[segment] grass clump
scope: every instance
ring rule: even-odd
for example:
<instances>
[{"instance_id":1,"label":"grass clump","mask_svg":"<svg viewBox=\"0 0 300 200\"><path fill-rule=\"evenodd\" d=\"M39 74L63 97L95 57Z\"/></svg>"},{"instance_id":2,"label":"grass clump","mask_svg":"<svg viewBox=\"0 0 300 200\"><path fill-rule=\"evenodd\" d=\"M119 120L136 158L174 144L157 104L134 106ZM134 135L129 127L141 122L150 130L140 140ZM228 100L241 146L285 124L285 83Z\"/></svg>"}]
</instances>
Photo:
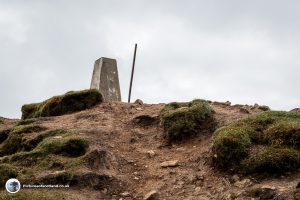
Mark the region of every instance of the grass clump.
<instances>
[{"instance_id":1,"label":"grass clump","mask_svg":"<svg viewBox=\"0 0 300 200\"><path fill-rule=\"evenodd\" d=\"M26 133L39 132L45 130L45 128L38 125L30 124L26 124L28 125L19 125L15 126L10 130L10 134L19 134Z\"/></svg>"},{"instance_id":2,"label":"grass clump","mask_svg":"<svg viewBox=\"0 0 300 200\"><path fill-rule=\"evenodd\" d=\"M86 140L83 139L78 137L70 136L69 137L61 138L58 139L54 138L49 139L40 143L37 147L37 149L41 150L41 151L53 154L61 155L71 157L76 157L84 155L87 151L89 146Z\"/></svg>"},{"instance_id":3,"label":"grass clump","mask_svg":"<svg viewBox=\"0 0 300 200\"><path fill-rule=\"evenodd\" d=\"M198 99L191 102L187 103L180 104L175 102L165 105L161 112L161 116L162 124L168 140L170 142L187 138L198 133L202 130L208 130L214 128L213 123L212 109L207 101Z\"/></svg>"},{"instance_id":4,"label":"grass clump","mask_svg":"<svg viewBox=\"0 0 300 200\"><path fill-rule=\"evenodd\" d=\"M55 96L41 103L29 104L22 106L22 119L34 118L38 117L57 116L87 109L92 107L103 101L103 98L101 94L98 90L93 89L91 90L85 90L76 92L72 91L60 96Z\"/></svg>"},{"instance_id":5,"label":"grass clump","mask_svg":"<svg viewBox=\"0 0 300 200\"><path fill-rule=\"evenodd\" d=\"M23 142L23 148L25 151L29 151L33 149L41 142L46 138L55 136L59 136L64 135L69 133L70 132L64 129L53 129L55 130L46 131L39 134L35 137L31 139L24 141Z\"/></svg>"},{"instance_id":6,"label":"grass clump","mask_svg":"<svg viewBox=\"0 0 300 200\"><path fill-rule=\"evenodd\" d=\"M283 172L292 171L293 171L297 170L300 166L300 152L296 150L289 148L280 148L268 147L261 150L257 153L249 156L249 157L241 162L241 169L247 172L247 173L256 172L266 172L275 174L279 174Z\"/></svg>"},{"instance_id":7,"label":"grass clump","mask_svg":"<svg viewBox=\"0 0 300 200\"><path fill-rule=\"evenodd\" d=\"M213 138L213 145L212 149L214 154L214 163L219 167L225 169L231 169L247 173L263 172L280 174L285 172L297 170L300 166L300 115L295 113L279 111L267 111L265 112L259 113L237 121L225 127L223 127L215 131Z\"/></svg>"},{"instance_id":8,"label":"grass clump","mask_svg":"<svg viewBox=\"0 0 300 200\"><path fill-rule=\"evenodd\" d=\"M22 136L17 134L9 134L8 138L3 143L1 146L0 151L0 156L8 155L13 154L21 150L22 148Z\"/></svg>"},{"instance_id":9,"label":"grass clump","mask_svg":"<svg viewBox=\"0 0 300 200\"><path fill-rule=\"evenodd\" d=\"M3 186L4 186L7 180L11 178L15 178L17 177L17 173L13 166L12 166L8 164L0 164L0 185Z\"/></svg>"}]
</instances>

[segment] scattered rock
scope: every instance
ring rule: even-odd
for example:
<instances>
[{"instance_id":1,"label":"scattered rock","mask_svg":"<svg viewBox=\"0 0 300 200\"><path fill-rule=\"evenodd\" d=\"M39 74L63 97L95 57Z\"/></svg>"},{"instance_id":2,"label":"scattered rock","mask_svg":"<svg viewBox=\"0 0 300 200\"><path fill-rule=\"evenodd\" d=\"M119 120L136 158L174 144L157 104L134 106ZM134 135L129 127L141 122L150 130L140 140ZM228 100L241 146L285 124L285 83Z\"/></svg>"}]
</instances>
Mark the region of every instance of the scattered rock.
<instances>
[{"instance_id":1,"label":"scattered rock","mask_svg":"<svg viewBox=\"0 0 300 200\"><path fill-rule=\"evenodd\" d=\"M251 188L251 189L247 191L247 195L252 197L257 198L257 197L261 200L266 200L273 199L277 196L276 189L275 187L266 186L263 186L259 187Z\"/></svg>"},{"instance_id":2,"label":"scattered rock","mask_svg":"<svg viewBox=\"0 0 300 200\"><path fill-rule=\"evenodd\" d=\"M178 166L178 160L172 160L170 161L166 161L161 163L160 166L164 168L169 167L173 167Z\"/></svg>"},{"instance_id":3,"label":"scattered rock","mask_svg":"<svg viewBox=\"0 0 300 200\"><path fill-rule=\"evenodd\" d=\"M136 99L138 100L135 100L134 104L143 105L144 104L142 100L140 99Z\"/></svg>"},{"instance_id":4,"label":"scattered rock","mask_svg":"<svg viewBox=\"0 0 300 200\"><path fill-rule=\"evenodd\" d=\"M231 102L230 101L226 101L225 104L229 106L231 105Z\"/></svg>"},{"instance_id":5,"label":"scattered rock","mask_svg":"<svg viewBox=\"0 0 300 200\"><path fill-rule=\"evenodd\" d=\"M156 190L152 190L152 191L148 193L144 196L143 200L153 200L157 197L158 193Z\"/></svg>"},{"instance_id":6,"label":"scattered rock","mask_svg":"<svg viewBox=\"0 0 300 200\"><path fill-rule=\"evenodd\" d=\"M203 173L197 173L196 176L197 180L202 180L200 181L204 180L204 176Z\"/></svg>"},{"instance_id":7,"label":"scattered rock","mask_svg":"<svg viewBox=\"0 0 300 200\"><path fill-rule=\"evenodd\" d=\"M234 183L238 181L239 181L239 176L235 174L235 175L232 176L230 180L231 181Z\"/></svg>"},{"instance_id":8,"label":"scattered rock","mask_svg":"<svg viewBox=\"0 0 300 200\"><path fill-rule=\"evenodd\" d=\"M153 150L149 150L148 152L147 150L147 153L149 157L150 158L154 157L156 154Z\"/></svg>"},{"instance_id":9,"label":"scattered rock","mask_svg":"<svg viewBox=\"0 0 300 200\"><path fill-rule=\"evenodd\" d=\"M135 109L138 111L143 111L143 109L139 107Z\"/></svg>"},{"instance_id":10,"label":"scattered rock","mask_svg":"<svg viewBox=\"0 0 300 200\"><path fill-rule=\"evenodd\" d=\"M235 186L240 188L244 188L249 186L252 185L252 181L249 179L243 179L243 180L235 182L234 185Z\"/></svg>"},{"instance_id":11,"label":"scattered rock","mask_svg":"<svg viewBox=\"0 0 300 200\"><path fill-rule=\"evenodd\" d=\"M130 195L130 193L126 191L126 192L121 193L121 196L126 197Z\"/></svg>"}]
</instances>

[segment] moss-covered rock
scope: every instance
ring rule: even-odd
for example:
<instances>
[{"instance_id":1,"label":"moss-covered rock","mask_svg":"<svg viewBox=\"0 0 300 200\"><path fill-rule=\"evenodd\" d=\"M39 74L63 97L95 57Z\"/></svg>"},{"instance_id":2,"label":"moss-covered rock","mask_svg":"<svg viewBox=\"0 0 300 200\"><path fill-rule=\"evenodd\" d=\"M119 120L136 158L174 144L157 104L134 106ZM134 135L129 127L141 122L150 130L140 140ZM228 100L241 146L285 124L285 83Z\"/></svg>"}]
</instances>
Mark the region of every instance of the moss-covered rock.
<instances>
[{"instance_id":1,"label":"moss-covered rock","mask_svg":"<svg viewBox=\"0 0 300 200\"><path fill-rule=\"evenodd\" d=\"M160 115L165 134L169 142L180 140L187 138L193 135L195 135L201 131L206 130L212 130L214 127L214 122L212 114L212 110L208 102L204 100L197 99L189 103L178 103L174 102L166 105L162 110Z\"/></svg>"},{"instance_id":2,"label":"moss-covered rock","mask_svg":"<svg viewBox=\"0 0 300 200\"><path fill-rule=\"evenodd\" d=\"M22 119L34 118L38 117L57 116L87 109L92 107L103 101L103 98L100 92L94 89L90 90L86 90L74 92L69 92L64 95L59 96L55 96L41 103L29 104L22 106Z\"/></svg>"},{"instance_id":3,"label":"moss-covered rock","mask_svg":"<svg viewBox=\"0 0 300 200\"><path fill-rule=\"evenodd\" d=\"M219 167L225 169L232 169L247 173L261 172L274 173L278 174L296 170L300 167L300 154L299 150L300 140L300 115L295 113L279 111L266 111L237 121L225 127L223 127L215 131L213 138L213 145L214 163Z\"/></svg>"},{"instance_id":4,"label":"moss-covered rock","mask_svg":"<svg viewBox=\"0 0 300 200\"><path fill-rule=\"evenodd\" d=\"M29 151L32 150L41 142L46 138L55 136L59 136L67 134L71 134L69 133L71 132L64 129L53 129L55 130L51 130L43 132L37 135L37 136L23 141L23 148L25 151Z\"/></svg>"},{"instance_id":5,"label":"moss-covered rock","mask_svg":"<svg viewBox=\"0 0 300 200\"><path fill-rule=\"evenodd\" d=\"M52 138L42 142L37 146L37 149L47 153L58 154L65 156L73 157L77 157L83 155L87 152L89 146L86 140L83 139L79 137L73 136L68 136L64 138Z\"/></svg>"}]
</instances>

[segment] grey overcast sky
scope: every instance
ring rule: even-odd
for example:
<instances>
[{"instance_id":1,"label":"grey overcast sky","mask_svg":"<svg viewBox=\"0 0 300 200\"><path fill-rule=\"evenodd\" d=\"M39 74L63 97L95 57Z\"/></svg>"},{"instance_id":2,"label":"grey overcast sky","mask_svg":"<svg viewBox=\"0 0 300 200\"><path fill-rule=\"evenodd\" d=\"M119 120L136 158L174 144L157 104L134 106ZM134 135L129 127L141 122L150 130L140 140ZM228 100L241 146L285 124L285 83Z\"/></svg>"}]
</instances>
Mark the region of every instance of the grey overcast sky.
<instances>
[{"instance_id":1,"label":"grey overcast sky","mask_svg":"<svg viewBox=\"0 0 300 200\"><path fill-rule=\"evenodd\" d=\"M140 98L147 103L178 101L186 101L198 98L244 104L265 104L276 110L289 110L295 107L300 107L300 1L296 0L225 0L125 0L18 0L0 0L0 89L1 93L0 104L0 117L20 118L22 104L38 102L55 95L62 94L68 91L85 89L89 88L92 74L94 61L101 57L117 58L123 102L127 100L129 81L134 43L138 43L138 49L132 99Z\"/></svg>"}]
</instances>

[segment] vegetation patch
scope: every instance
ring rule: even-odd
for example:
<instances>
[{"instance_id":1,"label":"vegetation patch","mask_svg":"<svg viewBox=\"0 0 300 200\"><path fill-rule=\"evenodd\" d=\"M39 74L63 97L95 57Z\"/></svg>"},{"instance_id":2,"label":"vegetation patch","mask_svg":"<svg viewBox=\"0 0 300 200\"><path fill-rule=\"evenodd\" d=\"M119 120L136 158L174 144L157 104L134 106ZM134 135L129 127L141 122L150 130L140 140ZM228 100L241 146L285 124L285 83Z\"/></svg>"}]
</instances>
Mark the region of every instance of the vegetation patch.
<instances>
[{"instance_id":1,"label":"vegetation patch","mask_svg":"<svg viewBox=\"0 0 300 200\"><path fill-rule=\"evenodd\" d=\"M211 108L208 102L204 100L198 99L188 103L177 103L175 102L165 105L160 114L162 123L166 137L169 142L180 140L195 135L204 130L213 130L215 126Z\"/></svg>"},{"instance_id":2,"label":"vegetation patch","mask_svg":"<svg viewBox=\"0 0 300 200\"><path fill-rule=\"evenodd\" d=\"M37 120L33 118L32 119L28 119L22 120L17 123L17 125L27 125L35 123Z\"/></svg>"},{"instance_id":3,"label":"vegetation patch","mask_svg":"<svg viewBox=\"0 0 300 200\"><path fill-rule=\"evenodd\" d=\"M38 125L30 124L26 124L28 125L19 125L15 126L10 130L10 134L18 134L27 133L38 132L43 131L47 128L42 127Z\"/></svg>"},{"instance_id":4,"label":"vegetation patch","mask_svg":"<svg viewBox=\"0 0 300 200\"><path fill-rule=\"evenodd\" d=\"M0 164L0 185L3 186L4 186L7 180L11 178L15 178L17 177L17 173L13 166L12 166L8 164Z\"/></svg>"},{"instance_id":5,"label":"vegetation patch","mask_svg":"<svg viewBox=\"0 0 300 200\"><path fill-rule=\"evenodd\" d=\"M47 140L40 143L37 147L37 149L48 153L57 154L70 157L76 157L84 155L87 151L89 146L86 140L83 139L79 137L73 136L67 136L69 137L59 138L50 138Z\"/></svg>"},{"instance_id":6,"label":"vegetation patch","mask_svg":"<svg viewBox=\"0 0 300 200\"><path fill-rule=\"evenodd\" d=\"M275 174L281 174L290 171L294 171L300 168L300 114L280 111L266 111L237 121L225 127L223 127L215 131L213 138L213 145L214 163L219 167L225 169L231 169L242 172L247 173L263 172Z\"/></svg>"},{"instance_id":7,"label":"vegetation patch","mask_svg":"<svg viewBox=\"0 0 300 200\"><path fill-rule=\"evenodd\" d=\"M0 144L4 142L8 137L10 130L11 129L5 129L7 130L0 131Z\"/></svg>"},{"instance_id":8,"label":"vegetation patch","mask_svg":"<svg viewBox=\"0 0 300 200\"><path fill-rule=\"evenodd\" d=\"M34 138L23 141L23 147L25 151L29 151L33 149L41 142L46 138L56 136L61 136L70 133L70 132L64 129L54 129L49 131L43 132L39 134L35 137Z\"/></svg>"},{"instance_id":9,"label":"vegetation patch","mask_svg":"<svg viewBox=\"0 0 300 200\"><path fill-rule=\"evenodd\" d=\"M66 195L61 191L48 190L42 189L39 190L35 189L31 189L23 190L22 189L17 193L15 194L11 194L9 193L5 190L0 191L0 200L6 200L10 199L17 200L49 200L66 199Z\"/></svg>"},{"instance_id":10,"label":"vegetation patch","mask_svg":"<svg viewBox=\"0 0 300 200\"><path fill-rule=\"evenodd\" d=\"M103 98L100 92L94 89L90 90L86 90L74 92L72 91L60 96L55 96L43 102L39 103L23 105L22 108L22 119L23 119L52 116L57 116L71 113L79 111L90 108L102 102Z\"/></svg>"},{"instance_id":11,"label":"vegetation patch","mask_svg":"<svg viewBox=\"0 0 300 200\"><path fill-rule=\"evenodd\" d=\"M1 146L0 151L0 156L8 155L13 154L21 150L22 148L22 136L18 134L9 134L8 138L5 140Z\"/></svg>"}]
</instances>

